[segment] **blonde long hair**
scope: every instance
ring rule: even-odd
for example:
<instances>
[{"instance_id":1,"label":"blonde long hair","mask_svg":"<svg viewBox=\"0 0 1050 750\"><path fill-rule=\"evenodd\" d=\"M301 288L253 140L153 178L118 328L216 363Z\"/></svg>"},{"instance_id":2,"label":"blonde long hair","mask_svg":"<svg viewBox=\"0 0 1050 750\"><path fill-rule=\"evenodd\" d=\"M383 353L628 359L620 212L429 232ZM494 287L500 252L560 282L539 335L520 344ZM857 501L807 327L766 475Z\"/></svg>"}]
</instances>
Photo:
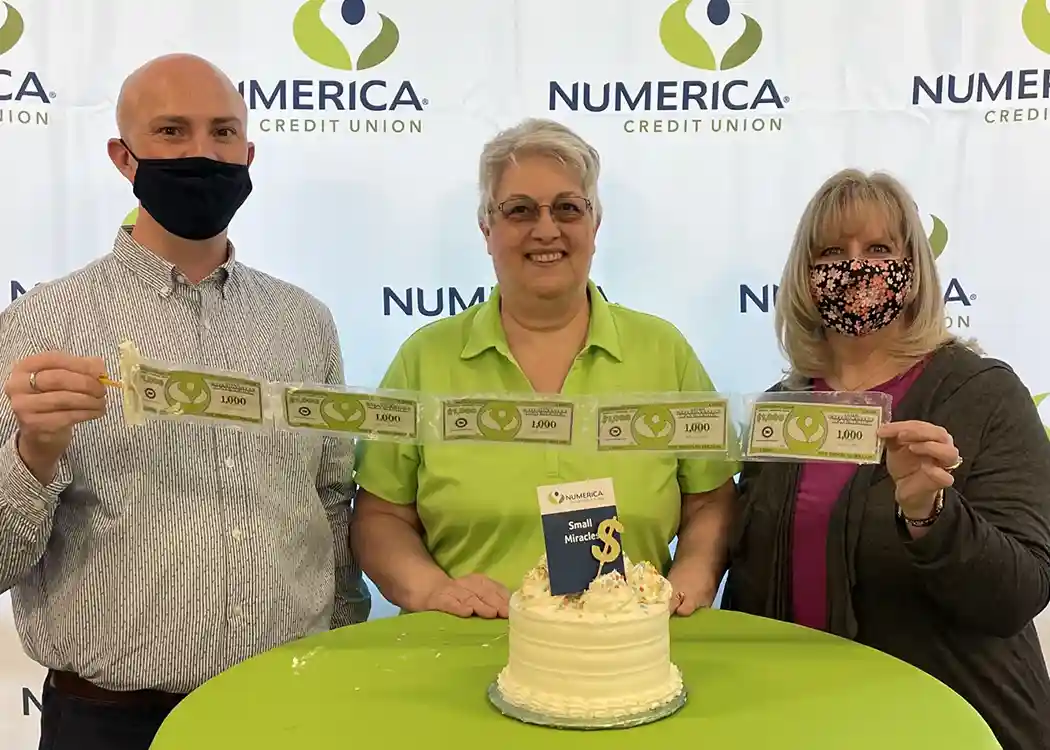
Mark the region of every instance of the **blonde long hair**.
<instances>
[{"instance_id":1,"label":"blonde long hair","mask_svg":"<svg viewBox=\"0 0 1050 750\"><path fill-rule=\"evenodd\" d=\"M789 362L787 382L797 387L811 378L827 376L831 366L831 353L820 316L811 293L810 272L814 250L841 235L843 229L872 212L881 213L889 230L904 249L904 255L912 260L914 271L911 290L902 313L903 323L901 336L888 344L887 355L903 360L918 359L954 340L945 320L943 293L932 250L914 200L905 187L896 178L881 172L867 174L855 169L845 169L830 177L820 188L807 205L798 224L788 259L785 264L777 296L775 323L780 349Z\"/></svg>"}]
</instances>

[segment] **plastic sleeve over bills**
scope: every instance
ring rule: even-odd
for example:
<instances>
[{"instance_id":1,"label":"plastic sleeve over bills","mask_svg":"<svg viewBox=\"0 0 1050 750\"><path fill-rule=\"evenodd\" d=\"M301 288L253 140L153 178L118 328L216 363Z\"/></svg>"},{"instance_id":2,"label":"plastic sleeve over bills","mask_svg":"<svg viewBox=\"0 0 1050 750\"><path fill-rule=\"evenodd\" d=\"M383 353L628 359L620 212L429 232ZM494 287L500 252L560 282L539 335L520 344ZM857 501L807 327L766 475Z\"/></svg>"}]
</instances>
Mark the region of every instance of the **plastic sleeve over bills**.
<instances>
[{"instance_id":1,"label":"plastic sleeve over bills","mask_svg":"<svg viewBox=\"0 0 1050 750\"><path fill-rule=\"evenodd\" d=\"M857 392L783 391L758 394L749 399L748 418L741 445L742 458L746 461L780 461L791 462L824 461L864 464L876 464L881 462L885 443L877 434L880 427L891 420L892 396L878 392Z\"/></svg>"},{"instance_id":2,"label":"plastic sleeve over bills","mask_svg":"<svg viewBox=\"0 0 1050 750\"><path fill-rule=\"evenodd\" d=\"M739 432L734 422L734 415L740 416L729 396L713 392L690 393L668 392L605 396L596 399L595 414L595 447L600 452L650 453L655 452L724 459L739 458Z\"/></svg>"},{"instance_id":3,"label":"plastic sleeve over bills","mask_svg":"<svg viewBox=\"0 0 1050 750\"><path fill-rule=\"evenodd\" d=\"M265 382L239 374L199 367L160 362L142 356L133 342L126 341L119 346L119 362L126 424L136 426L155 419L176 420L251 430L265 429L268 425L265 403Z\"/></svg>"},{"instance_id":4,"label":"plastic sleeve over bills","mask_svg":"<svg viewBox=\"0 0 1050 750\"><path fill-rule=\"evenodd\" d=\"M422 438L425 442L446 443L482 443L521 446L540 446L550 448L585 448L593 445L593 399L567 397L560 394L503 393L426 397L423 404L425 417L422 427Z\"/></svg>"},{"instance_id":5,"label":"plastic sleeve over bills","mask_svg":"<svg viewBox=\"0 0 1050 750\"><path fill-rule=\"evenodd\" d=\"M414 392L307 384L273 383L267 389L269 410L272 414L274 426L280 430L319 434L350 439L355 438L407 443L419 443L420 427L420 407L418 394Z\"/></svg>"}]
</instances>

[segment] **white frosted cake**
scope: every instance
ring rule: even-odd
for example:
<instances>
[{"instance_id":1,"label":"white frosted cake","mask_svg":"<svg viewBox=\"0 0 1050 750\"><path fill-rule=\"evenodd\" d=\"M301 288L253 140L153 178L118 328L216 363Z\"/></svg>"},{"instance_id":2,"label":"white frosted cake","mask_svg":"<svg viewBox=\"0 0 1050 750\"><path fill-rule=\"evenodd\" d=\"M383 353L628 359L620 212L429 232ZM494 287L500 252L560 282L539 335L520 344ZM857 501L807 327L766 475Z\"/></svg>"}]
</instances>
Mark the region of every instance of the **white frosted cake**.
<instances>
[{"instance_id":1,"label":"white frosted cake","mask_svg":"<svg viewBox=\"0 0 1050 750\"><path fill-rule=\"evenodd\" d=\"M677 699L683 688L681 673L670 660L669 603L673 592L670 583L647 561L633 565L625 559L626 581L618 572L602 575L582 595L552 596L545 557L536 567L527 574L520 589L511 596L509 614L509 658L497 681L501 696L508 704L551 719L592 720L625 720L654 711Z\"/></svg>"}]
</instances>

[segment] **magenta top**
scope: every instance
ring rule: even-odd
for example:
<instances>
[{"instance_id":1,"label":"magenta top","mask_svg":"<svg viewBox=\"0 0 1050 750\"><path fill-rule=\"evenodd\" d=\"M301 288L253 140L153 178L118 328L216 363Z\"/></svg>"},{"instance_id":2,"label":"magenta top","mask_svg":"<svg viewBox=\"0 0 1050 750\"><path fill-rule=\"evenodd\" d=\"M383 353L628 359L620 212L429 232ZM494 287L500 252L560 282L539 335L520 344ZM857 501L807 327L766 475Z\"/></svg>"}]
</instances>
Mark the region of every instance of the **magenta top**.
<instances>
[{"instance_id":1,"label":"magenta top","mask_svg":"<svg viewBox=\"0 0 1050 750\"><path fill-rule=\"evenodd\" d=\"M821 462L803 462L797 490L792 533L792 598L794 623L825 631L827 627L827 589L826 566L828 529L832 510L842 491L857 470L855 463ZM922 371L925 362L920 362L909 370L893 379L870 390L890 394L894 404L899 402ZM813 385L815 391L832 391L824 380L815 378Z\"/></svg>"}]
</instances>

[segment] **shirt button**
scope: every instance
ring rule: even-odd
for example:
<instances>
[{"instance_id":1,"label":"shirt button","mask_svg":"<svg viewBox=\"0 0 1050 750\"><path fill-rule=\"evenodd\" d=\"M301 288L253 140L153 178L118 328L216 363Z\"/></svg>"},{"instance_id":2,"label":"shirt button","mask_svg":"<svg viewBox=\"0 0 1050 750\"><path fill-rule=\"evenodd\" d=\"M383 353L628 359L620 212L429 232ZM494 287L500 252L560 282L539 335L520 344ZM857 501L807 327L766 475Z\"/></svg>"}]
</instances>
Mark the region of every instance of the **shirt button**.
<instances>
[{"instance_id":1,"label":"shirt button","mask_svg":"<svg viewBox=\"0 0 1050 750\"><path fill-rule=\"evenodd\" d=\"M231 536L236 540L241 540L243 536L243 532L240 529L236 528L231 531Z\"/></svg>"},{"instance_id":2,"label":"shirt button","mask_svg":"<svg viewBox=\"0 0 1050 750\"><path fill-rule=\"evenodd\" d=\"M160 295L164 298L166 298L170 296L172 291L170 287L164 287L164 288L160 290Z\"/></svg>"},{"instance_id":3,"label":"shirt button","mask_svg":"<svg viewBox=\"0 0 1050 750\"><path fill-rule=\"evenodd\" d=\"M226 467L230 469L234 468L236 464L235 460L231 457L227 457L224 462Z\"/></svg>"},{"instance_id":4,"label":"shirt button","mask_svg":"<svg viewBox=\"0 0 1050 750\"><path fill-rule=\"evenodd\" d=\"M232 614L235 618L239 618L243 613L243 608L239 604L233 606L232 610Z\"/></svg>"},{"instance_id":5,"label":"shirt button","mask_svg":"<svg viewBox=\"0 0 1050 750\"><path fill-rule=\"evenodd\" d=\"M206 330L210 331L211 329L210 321L206 320L203 321L203 326Z\"/></svg>"}]
</instances>

